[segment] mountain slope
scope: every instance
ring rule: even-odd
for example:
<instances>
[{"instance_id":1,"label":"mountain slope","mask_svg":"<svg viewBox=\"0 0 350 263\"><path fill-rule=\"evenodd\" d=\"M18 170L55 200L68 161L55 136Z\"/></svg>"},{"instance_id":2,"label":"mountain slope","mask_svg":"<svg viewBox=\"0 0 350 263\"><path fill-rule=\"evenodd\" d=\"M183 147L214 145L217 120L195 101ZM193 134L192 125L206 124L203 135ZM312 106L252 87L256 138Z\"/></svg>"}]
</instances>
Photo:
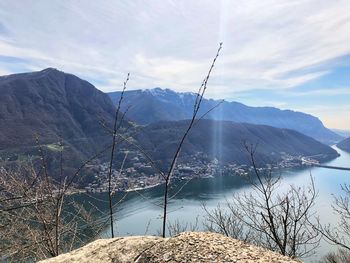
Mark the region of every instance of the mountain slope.
<instances>
[{"instance_id":1,"label":"mountain slope","mask_svg":"<svg viewBox=\"0 0 350 263\"><path fill-rule=\"evenodd\" d=\"M30 149L36 146L35 137L39 136L40 143L45 145L56 143L62 138L66 146L77 156L82 157L91 154L101 147L108 137L105 131L99 123L101 117L108 123L112 123L114 107L109 97L89 83L73 75L50 68L37 72L18 74L0 77L0 151L5 152L17 149L20 153L25 149Z\"/></svg>"},{"instance_id":2,"label":"mountain slope","mask_svg":"<svg viewBox=\"0 0 350 263\"><path fill-rule=\"evenodd\" d=\"M224 101L219 107L207 115L207 119L223 120L268 125L281 128L293 129L320 141L328 144L332 144L342 139L341 136L326 128L319 119L311 115L299 112L288 110L282 110L271 107L250 107L237 102L230 102ZM193 110L193 106L196 96L194 93L177 93L168 89L155 88L150 90L142 90L126 91L124 101L123 108L131 107L127 114L129 118L141 124L147 124L159 121L170 121L186 119L190 118ZM201 113L204 113L216 105L218 101L210 99L204 99L201 108ZM108 93L115 104L120 96L120 92Z\"/></svg>"},{"instance_id":3,"label":"mountain slope","mask_svg":"<svg viewBox=\"0 0 350 263\"><path fill-rule=\"evenodd\" d=\"M345 151L350 152L350 137L348 138L343 140L337 144L337 147Z\"/></svg>"},{"instance_id":4,"label":"mountain slope","mask_svg":"<svg viewBox=\"0 0 350 263\"><path fill-rule=\"evenodd\" d=\"M247 153L244 147L244 142L255 145L258 144L256 154L256 158L261 162L279 162L284 154L296 156L300 155L307 156L322 154L324 159L332 158L338 156L337 152L330 147L323 144L311 138L293 130L276 128L271 126L242 123L238 123L227 121L220 121L208 120L202 119L193 128L182 149L182 154L183 158L201 152L209 156L209 158L216 158L226 163L249 164ZM175 121L171 122L160 122L148 125L135 137L142 146L145 149L153 156L155 160L164 162L168 161L174 153L180 138L187 127L189 121Z\"/></svg>"},{"instance_id":5,"label":"mountain slope","mask_svg":"<svg viewBox=\"0 0 350 263\"><path fill-rule=\"evenodd\" d=\"M345 138L350 137L350 130L334 129L332 129L332 131Z\"/></svg>"}]
</instances>

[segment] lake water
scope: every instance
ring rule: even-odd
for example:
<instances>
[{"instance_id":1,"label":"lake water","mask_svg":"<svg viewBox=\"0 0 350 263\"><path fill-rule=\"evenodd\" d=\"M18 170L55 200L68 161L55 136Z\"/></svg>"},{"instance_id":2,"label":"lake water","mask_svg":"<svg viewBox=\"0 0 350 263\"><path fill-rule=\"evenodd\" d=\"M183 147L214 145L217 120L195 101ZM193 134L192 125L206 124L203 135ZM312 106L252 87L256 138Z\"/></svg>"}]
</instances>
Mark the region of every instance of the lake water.
<instances>
[{"instance_id":1,"label":"lake water","mask_svg":"<svg viewBox=\"0 0 350 263\"><path fill-rule=\"evenodd\" d=\"M200 205L204 202L209 209L216 207L218 203L225 203L235 193L242 191L249 191L249 185L245 184L241 179L234 176L227 176L223 177L199 179L190 181L170 202L168 219L172 222L177 220L184 224L194 223L198 218L199 224L199 230L204 229L201 223L204 213ZM162 199L162 186L138 192L129 192L124 199L117 207L115 215L115 228L118 235L155 235L159 233L161 227ZM336 223L336 218L333 213L331 207L333 200L332 194L341 194L341 189L340 185L346 183L350 183L350 171L339 170L335 170L313 167L312 168L288 170L282 173L283 179L280 191L285 187L291 184L298 186L307 185L310 181L310 172L314 178L316 188L318 191L318 195L315 208L323 223ZM350 167L350 154L333 147L342 155L326 164L333 166ZM315 255L310 258L302 259L306 262L315 262L328 252L336 249L336 247L323 242ZM97 201L97 199L105 199L107 193L100 193L93 196L89 197L84 194L79 197L95 203L99 208L103 210L107 209L107 203ZM104 237L109 237L110 229L107 228L101 235ZM179 189L179 185L174 185L171 192L174 193ZM120 194L117 199L121 198Z\"/></svg>"}]
</instances>

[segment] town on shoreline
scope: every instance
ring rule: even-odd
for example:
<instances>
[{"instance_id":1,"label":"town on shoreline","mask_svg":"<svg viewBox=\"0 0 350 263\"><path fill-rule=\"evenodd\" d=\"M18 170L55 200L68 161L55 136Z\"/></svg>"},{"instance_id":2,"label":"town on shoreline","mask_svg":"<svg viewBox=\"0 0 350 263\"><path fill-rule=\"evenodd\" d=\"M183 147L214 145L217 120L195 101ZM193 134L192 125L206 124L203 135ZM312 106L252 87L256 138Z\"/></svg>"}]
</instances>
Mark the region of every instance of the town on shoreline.
<instances>
[{"instance_id":1,"label":"town on shoreline","mask_svg":"<svg viewBox=\"0 0 350 263\"><path fill-rule=\"evenodd\" d=\"M178 164L173 174L173 178L179 180L190 180L196 178L209 178L217 176L247 176L253 169L253 167L245 164L220 164L216 158L210 160L200 152L192 156L187 157ZM121 170L112 169L111 180L111 188L113 193L120 192L126 192L142 190L152 188L160 185L164 183L164 179L159 173L155 173L153 167L140 155L136 155L132 160L131 166ZM83 188L75 190L78 192L97 193L109 191L108 173L109 175L109 163L105 162L94 166L95 170L97 169L97 173L94 177L93 181ZM310 164L304 161L307 160L314 163L319 161L308 157L300 156L292 156L282 152L282 160L275 164L268 164L263 168L257 168L260 170L268 169L279 170L309 166Z\"/></svg>"}]
</instances>

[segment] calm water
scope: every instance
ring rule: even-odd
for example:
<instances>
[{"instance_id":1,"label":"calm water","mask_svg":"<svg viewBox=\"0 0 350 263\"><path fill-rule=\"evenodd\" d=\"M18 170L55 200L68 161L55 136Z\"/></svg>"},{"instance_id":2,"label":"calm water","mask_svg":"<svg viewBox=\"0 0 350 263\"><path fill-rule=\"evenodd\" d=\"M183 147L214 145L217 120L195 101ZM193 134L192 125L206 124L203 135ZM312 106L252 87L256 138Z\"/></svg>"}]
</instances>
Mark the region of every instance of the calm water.
<instances>
[{"instance_id":1,"label":"calm water","mask_svg":"<svg viewBox=\"0 0 350 263\"><path fill-rule=\"evenodd\" d=\"M204 213L201 207L201 203L205 202L208 208L215 208L218 203L223 203L231 197L233 193L241 191L249 191L249 186L236 177L232 176L200 179L190 181L182 190L179 194L170 201L168 219L173 222L177 220L185 224L195 223L197 217L199 221L199 230L203 229L201 223ZM159 233L161 225L161 218L162 208L159 206L162 202L162 186L142 191L138 193L128 193L123 202L119 204L115 214L115 226L118 235L142 235L146 234L153 235ZM283 172L283 183L280 188L281 191L290 184L303 186L310 182L310 173L314 176L316 188L319 193L316 202L316 209L323 223L336 223L336 219L332 212L331 206L333 199L332 194L340 194L340 184L350 183L350 171L334 170L314 167L316 168L288 170ZM337 166L350 167L350 154L342 151L334 146L334 148L342 155L326 164ZM317 260L329 251L337 248L322 241L321 247L317 251L316 255L311 258L303 259L307 262L317 262ZM96 200L83 194L79 197L93 202L102 209L107 209L107 204ZM105 198L106 193L96 194L92 197L101 199ZM102 236L108 237L110 229L106 229ZM173 193L177 191L178 187L174 186L172 190Z\"/></svg>"}]
</instances>

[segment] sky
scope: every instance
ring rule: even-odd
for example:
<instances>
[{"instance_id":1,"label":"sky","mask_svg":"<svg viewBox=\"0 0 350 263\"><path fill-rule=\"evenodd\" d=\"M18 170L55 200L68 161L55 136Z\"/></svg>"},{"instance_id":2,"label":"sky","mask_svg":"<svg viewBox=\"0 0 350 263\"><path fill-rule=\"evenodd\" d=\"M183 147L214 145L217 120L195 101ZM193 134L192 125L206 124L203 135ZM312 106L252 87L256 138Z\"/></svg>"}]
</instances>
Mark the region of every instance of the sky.
<instances>
[{"instance_id":1,"label":"sky","mask_svg":"<svg viewBox=\"0 0 350 263\"><path fill-rule=\"evenodd\" d=\"M223 48L208 85L206 97L238 101L251 106L269 106L306 112L319 117L328 128L350 129L350 0L226 0L216 1L180 0L176 1L166 0L108 0L100 1L78 0L0 0L0 75L40 70L51 67L76 75L91 82L99 89L106 92L120 90L127 73L132 75L127 89L168 88L178 91L196 91L206 74L220 42L223 42Z\"/></svg>"}]
</instances>

